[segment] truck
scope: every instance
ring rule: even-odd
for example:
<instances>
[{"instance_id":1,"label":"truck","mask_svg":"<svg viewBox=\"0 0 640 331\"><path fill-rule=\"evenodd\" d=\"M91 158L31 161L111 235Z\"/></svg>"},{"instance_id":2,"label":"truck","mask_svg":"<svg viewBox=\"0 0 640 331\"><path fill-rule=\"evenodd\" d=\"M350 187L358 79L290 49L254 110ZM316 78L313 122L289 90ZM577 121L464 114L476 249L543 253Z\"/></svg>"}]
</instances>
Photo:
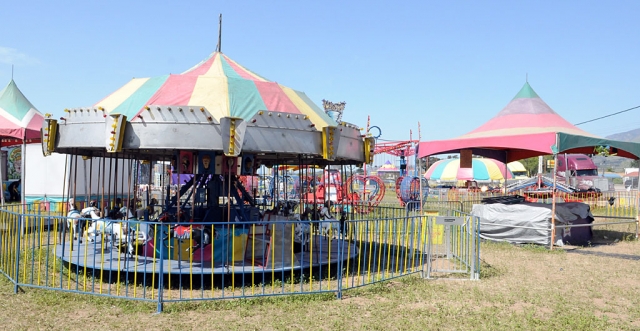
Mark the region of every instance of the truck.
<instances>
[{"instance_id":1,"label":"truck","mask_svg":"<svg viewBox=\"0 0 640 331\"><path fill-rule=\"evenodd\" d=\"M623 178L623 183L626 190L637 189L638 187L638 174L639 168L625 168L625 174Z\"/></svg>"},{"instance_id":2,"label":"truck","mask_svg":"<svg viewBox=\"0 0 640 331\"><path fill-rule=\"evenodd\" d=\"M614 190L613 184L610 179L603 176L599 176L597 167L590 157L584 154L559 154L557 160L556 173L558 177L558 181L562 182L579 190L592 190L607 191Z\"/></svg>"}]
</instances>

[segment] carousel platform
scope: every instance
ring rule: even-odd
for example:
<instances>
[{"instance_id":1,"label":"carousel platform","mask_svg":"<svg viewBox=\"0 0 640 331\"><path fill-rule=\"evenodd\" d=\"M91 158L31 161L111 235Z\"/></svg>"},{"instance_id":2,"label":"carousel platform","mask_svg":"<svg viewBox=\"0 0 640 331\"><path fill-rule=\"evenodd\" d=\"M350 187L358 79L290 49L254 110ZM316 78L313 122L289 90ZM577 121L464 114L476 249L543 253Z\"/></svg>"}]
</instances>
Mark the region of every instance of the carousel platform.
<instances>
[{"instance_id":1,"label":"carousel platform","mask_svg":"<svg viewBox=\"0 0 640 331\"><path fill-rule=\"evenodd\" d=\"M153 250L150 244L134 246L133 255L129 257L124 248L113 248L108 243L102 244L100 240L92 243L85 241L81 243L67 240L60 244L56 244L55 254L66 263L73 265L73 269L82 268L112 272L155 274L215 275L234 274L268 273L318 268L354 258L358 255L358 250L355 244L343 239L332 239L318 235L314 235L308 248L303 250L297 249L292 246L278 245L260 255L250 249L251 244L240 254L234 249L228 249L223 258L219 258L220 254L216 255L215 251L218 247L208 245L201 249L194 250L192 254L184 249L165 250L161 256L158 250Z\"/></svg>"}]
</instances>

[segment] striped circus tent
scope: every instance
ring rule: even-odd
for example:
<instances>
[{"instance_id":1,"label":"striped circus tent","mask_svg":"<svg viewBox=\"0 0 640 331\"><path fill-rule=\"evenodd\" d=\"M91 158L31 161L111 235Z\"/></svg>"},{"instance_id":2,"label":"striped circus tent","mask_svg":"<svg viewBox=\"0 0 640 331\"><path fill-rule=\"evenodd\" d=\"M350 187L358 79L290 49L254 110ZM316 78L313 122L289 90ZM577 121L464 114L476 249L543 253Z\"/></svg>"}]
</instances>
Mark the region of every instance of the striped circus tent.
<instances>
[{"instance_id":1,"label":"striped circus tent","mask_svg":"<svg viewBox=\"0 0 640 331\"><path fill-rule=\"evenodd\" d=\"M474 158L472 161L472 173L460 168L460 159L446 159L435 162L427 171L424 176L429 180L452 181L464 180L487 181L496 181L503 180L505 176L505 164L496 160L484 158ZM514 178L510 170L506 173L508 179Z\"/></svg>"},{"instance_id":2,"label":"striped circus tent","mask_svg":"<svg viewBox=\"0 0 640 331\"><path fill-rule=\"evenodd\" d=\"M36 143L40 142L40 131L44 118L42 114L38 111L24 95L17 86L13 79L0 92L0 146L4 147L15 145L22 144L24 138L26 143Z\"/></svg>"},{"instance_id":3,"label":"striped circus tent","mask_svg":"<svg viewBox=\"0 0 640 331\"><path fill-rule=\"evenodd\" d=\"M377 172L398 172L401 170L398 168L389 161L386 161L381 167L377 169Z\"/></svg>"},{"instance_id":4,"label":"striped circus tent","mask_svg":"<svg viewBox=\"0 0 640 331\"><path fill-rule=\"evenodd\" d=\"M220 52L214 52L206 59L181 74L172 74L149 78L135 78L102 100L95 104L93 108L102 108L108 113L125 115L130 122L139 121L141 113L148 105L180 105L206 108L215 120L225 117L233 117L248 120L260 111L273 111L308 116L309 120L319 128L338 124L316 105L303 93L269 80L247 69Z\"/></svg>"},{"instance_id":5,"label":"striped circus tent","mask_svg":"<svg viewBox=\"0 0 640 331\"><path fill-rule=\"evenodd\" d=\"M44 117L31 103L24 95L17 86L13 78L5 88L0 91L0 146L4 147L22 144L21 155L21 201L25 202L24 195L24 187L26 152L25 144L30 143L38 143L41 141L40 130L44 121ZM4 192L4 188L0 186L0 200L3 205L5 201ZM2 167L0 167L0 184L2 181Z\"/></svg>"},{"instance_id":6,"label":"striped circus tent","mask_svg":"<svg viewBox=\"0 0 640 331\"><path fill-rule=\"evenodd\" d=\"M452 139L421 142L418 148L419 157L442 154L458 153L463 150L471 150L473 155L487 157L509 162L536 156L563 153L579 153L588 154L592 153L595 146L609 146L617 149L618 156L630 157L637 160L640 156L640 144L606 139L580 129L563 118L548 105L544 101L531 87L527 82L509 103L491 119L470 132Z\"/></svg>"}]
</instances>

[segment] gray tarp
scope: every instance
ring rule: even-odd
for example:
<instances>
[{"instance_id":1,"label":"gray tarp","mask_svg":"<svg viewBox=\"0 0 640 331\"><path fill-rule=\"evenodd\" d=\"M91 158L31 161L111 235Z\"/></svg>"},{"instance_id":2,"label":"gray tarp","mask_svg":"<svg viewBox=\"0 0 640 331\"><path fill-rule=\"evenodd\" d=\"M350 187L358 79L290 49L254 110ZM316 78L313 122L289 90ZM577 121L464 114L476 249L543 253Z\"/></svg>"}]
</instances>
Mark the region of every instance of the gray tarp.
<instances>
[{"instance_id":1,"label":"gray tarp","mask_svg":"<svg viewBox=\"0 0 640 331\"><path fill-rule=\"evenodd\" d=\"M552 206L544 204L523 203L510 205L500 204L477 204L473 206L472 215L480 217L480 237L484 239L522 244L527 243L549 245ZM559 204L556 205L556 225L579 223L591 223L594 219L587 204L576 202ZM555 245L563 245L562 238L570 235L571 229L557 229Z\"/></svg>"}]
</instances>

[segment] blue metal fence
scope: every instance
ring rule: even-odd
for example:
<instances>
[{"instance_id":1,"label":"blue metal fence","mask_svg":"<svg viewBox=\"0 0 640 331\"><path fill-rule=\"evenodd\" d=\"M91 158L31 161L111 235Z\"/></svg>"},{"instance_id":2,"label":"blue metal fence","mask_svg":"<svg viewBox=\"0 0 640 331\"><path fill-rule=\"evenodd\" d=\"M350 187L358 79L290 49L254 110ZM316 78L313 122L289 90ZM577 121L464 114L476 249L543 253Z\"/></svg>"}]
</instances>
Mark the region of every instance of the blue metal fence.
<instances>
[{"instance_id":1,"label":"blue metal fence","mask_svg":"<svg viewBox=\"0 0 640 331\"><path fill-rule=\"evenodd\" d=\"M430 246L442 240L433 228L436 216L423 214L416 210L402 209L385 208L368 214L376 219L368 219L365 214L343 222L301 221L279 215L265 216L262 222L212 223L197 222L176 224L130 220L95 220L77 219L72 219L31 208L31 213L23 214L5 209L0 210L0 272L17 287L34 287L71 292L155 302L161 312L164 303L173 302L319 293L334 293L339 299L346 290L415 273L424 274L433 257L429 255ZM88 221L80 235L82 241L74 239L72 221Z\"/></svg>"}]
</instances>

